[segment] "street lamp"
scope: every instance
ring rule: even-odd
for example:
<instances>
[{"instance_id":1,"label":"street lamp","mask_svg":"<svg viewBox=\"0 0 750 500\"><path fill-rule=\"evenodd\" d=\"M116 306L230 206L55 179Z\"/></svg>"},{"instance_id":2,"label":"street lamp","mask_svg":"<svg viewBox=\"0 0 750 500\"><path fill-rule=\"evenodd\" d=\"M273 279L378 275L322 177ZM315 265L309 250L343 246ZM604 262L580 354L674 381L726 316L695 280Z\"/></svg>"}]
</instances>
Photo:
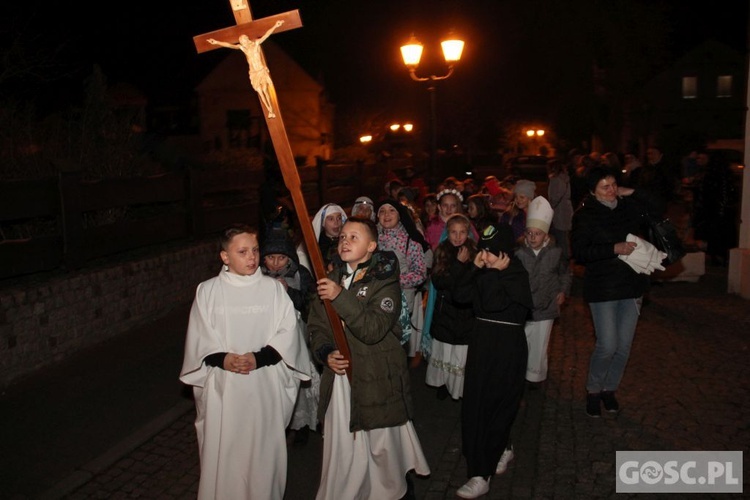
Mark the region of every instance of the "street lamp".
<instances>
[{"instance_id":1,"label":"street lamp","mask_svg":"<svg viewBox=\"0 0 750 500\"><path fill-rule=\"evenodd\" d=\"M432 181L436 165L437 143L436 104L436 89L435 82L449 78L454 72L454 64L460 60L464 46L464 41L456 37L451 33L441 44L444 59L448 67L447 73L441 76L433 75L421 77L416 74L416 70L419 64L423 50L423 46L412 34L410 40L400 48L403 60L408 69L412 80L420 82L428 82L428 90L430 94L430 156L428 170L428 178Z\"/></svg>"},{"instance_id":2,"label":"street lamp","mask_svg":"<svg viewBox=\"0 0 750 500\"><path fill-rule=\"evenodd\" d=\"M395 133L402 131L405 133L409 133L412 132L414 126L411 122L399 123L393 123L388 126L390 130Z\"/></svg>"},{"instance_id":3,"label":"street lamp","mask_svg":"<svg viewBox=\"0 0 750 500\"><path fill-rule=\"evenodd\" d=\"M537 150L537 154L541 154L541 147L538 143L538 139L545 135L545 130L540 128L532 128L525 131L526 136L531 139L533 144Z\"/></svg>"},{"instance_id":4,"label":"street lamp","mask_svg":"<svg viewBox=\"0 0 750 500\"><path fill-rule=\"evenodd\" d=\"M401 158L405 156L411 157L412 153L412 139L414 127L410 121L403 122L394 122L389 125L385 131L383 138L384 145L393 158Z\"/></svg>"},{"instance_id":5,"label":"street lamp","mask_svg":"<svg viewBox=\"0 0 750 500\"><path fill-rule=\"evenodd\" d=\"M544 135L545 134L545 130L541 129L530 129L526 131L526 135L531 138L532 137L536 136L540 137Z\"/></svg>"}]
</instances>

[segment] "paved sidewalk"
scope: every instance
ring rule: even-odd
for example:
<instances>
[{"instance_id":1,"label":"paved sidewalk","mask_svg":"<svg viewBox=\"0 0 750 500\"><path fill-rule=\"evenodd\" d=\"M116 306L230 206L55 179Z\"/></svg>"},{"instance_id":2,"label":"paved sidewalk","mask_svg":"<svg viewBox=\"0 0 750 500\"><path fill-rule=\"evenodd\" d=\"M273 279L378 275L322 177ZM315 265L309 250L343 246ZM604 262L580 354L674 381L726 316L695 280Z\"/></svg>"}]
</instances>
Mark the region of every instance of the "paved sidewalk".
<instances>
[{"instance_id":1,"label":"paved sidewalk","mask_svg":"<svg viewBox=\"0 0 750 500\"><path fill-rule=\"evenodd\" d=\"M488 498L607 498L615 496L615 451L624 450L748 450L750 443L750 403L748 397L748 345L750 341L750 302L726 293L726 269L710 267L699 283L667 283L654 285L642 312L630 360L618 396L623 410L617 415L606 414L595 420L584 413L585 379L594 337L588 309L580 294L580 280L575 278L573 294L553 332L549 348L550 374L542 389L527 391L513 434L516 457L505 475L493 477ZM82 465L40 494L15 493L7 498L59 498L82 499L107 498L194 498L200 473L193 425L194 411L191 401L183 396L167 409L94 459ZM434 391L424 385L424 364L412 372L418 413L415 424L433 473L416 481L417 498L433 500L455 497L455 490L465 482L465 464L460 451L460 402L436 400ZM313 433L305 447L290 446L289 482L286 499L314 499L320 468L320 434ZM620 498L651 498L655 495L616 495ZM743 468L747 471L748 457L745 452ZM86 447L86 437L82 437L78 445ZM179 366L171 370L175 379Z\"/></svg>"}]
</instances>

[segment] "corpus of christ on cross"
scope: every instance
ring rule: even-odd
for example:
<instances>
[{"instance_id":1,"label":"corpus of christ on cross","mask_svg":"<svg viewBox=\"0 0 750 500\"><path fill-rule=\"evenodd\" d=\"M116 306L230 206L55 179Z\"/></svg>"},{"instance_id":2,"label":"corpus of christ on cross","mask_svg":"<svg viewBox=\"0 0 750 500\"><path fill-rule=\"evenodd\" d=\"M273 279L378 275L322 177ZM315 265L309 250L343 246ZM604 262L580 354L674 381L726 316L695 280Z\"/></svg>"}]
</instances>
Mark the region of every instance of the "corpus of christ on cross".
<instances>
[{"instance_id":1,"label":"corpus of christ on cross","mask_svg":"<svg viewBox=\"0 0 750 500\"><path fill-rule=\"evenodd\" d=\"M320 279L326 276L325 266L307 209L301 188L301 183L278 103L276 92L260 44L273 34L301 27L302 25L298 10L291 11L253 21L247 0L229 0L237 25L196 36L193 40L199 54L222 47L240 50L244 53L248 61L250 82L253 88L259 95L261 106L285 183L290 192L316 279ZM325 308L332 329L336 346L349 363L347 374L351 382L351 355L341 321L332 306L329 300L323 300Z\"/></svg>"}]
</instances>

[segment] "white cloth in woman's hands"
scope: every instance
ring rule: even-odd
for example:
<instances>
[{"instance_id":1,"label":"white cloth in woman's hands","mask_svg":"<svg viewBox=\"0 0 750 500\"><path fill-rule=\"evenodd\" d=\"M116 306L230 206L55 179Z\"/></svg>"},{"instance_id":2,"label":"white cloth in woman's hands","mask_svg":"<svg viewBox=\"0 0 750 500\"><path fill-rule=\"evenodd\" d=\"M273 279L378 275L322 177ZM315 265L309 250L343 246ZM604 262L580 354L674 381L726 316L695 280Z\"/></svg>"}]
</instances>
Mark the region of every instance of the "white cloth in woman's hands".
<instances>
[{"instance_id":1,"label":"white cloth in woman's hands","mask_svg":"<svg viewBox=\"0 0 750 500\"><path fill-rule=\"evenodd\" d=\"M649 242L639 237L629 233L626 238L626 241L636 243L636 249L629 255L618 255L618 258L625 262L638 273L650 275L655 270L665 270L665 268L661 263L667 257L666 253L659 250Z\"/></svg>"}]
</instances>

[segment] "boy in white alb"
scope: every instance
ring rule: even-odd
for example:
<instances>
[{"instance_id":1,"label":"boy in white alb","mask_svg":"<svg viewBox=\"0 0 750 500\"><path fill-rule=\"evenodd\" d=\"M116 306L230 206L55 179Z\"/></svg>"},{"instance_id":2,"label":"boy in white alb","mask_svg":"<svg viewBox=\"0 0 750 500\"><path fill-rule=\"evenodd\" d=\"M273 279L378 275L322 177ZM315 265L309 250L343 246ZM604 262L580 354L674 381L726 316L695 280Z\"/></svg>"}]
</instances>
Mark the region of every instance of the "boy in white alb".
<instances>
[{"instance_id":1,"label":"boy in white alb","mask_svg":"<svg viewBox=\"0 0 750 500\"><path fill-rule=\"evenodd\" d=\"M193 387L197 415L195 423L199 448L201 472L198 493L198 499L282 499L285 491L287 467L286 427L290 420L301 380L310 380L311 364L292 301L280 282L259 272L260 257L257 230L245 226L233 226L222 232L220 256L224 265L218 276L198 284L190 315L180 380Z\"/></svg>"}]
</instances>

